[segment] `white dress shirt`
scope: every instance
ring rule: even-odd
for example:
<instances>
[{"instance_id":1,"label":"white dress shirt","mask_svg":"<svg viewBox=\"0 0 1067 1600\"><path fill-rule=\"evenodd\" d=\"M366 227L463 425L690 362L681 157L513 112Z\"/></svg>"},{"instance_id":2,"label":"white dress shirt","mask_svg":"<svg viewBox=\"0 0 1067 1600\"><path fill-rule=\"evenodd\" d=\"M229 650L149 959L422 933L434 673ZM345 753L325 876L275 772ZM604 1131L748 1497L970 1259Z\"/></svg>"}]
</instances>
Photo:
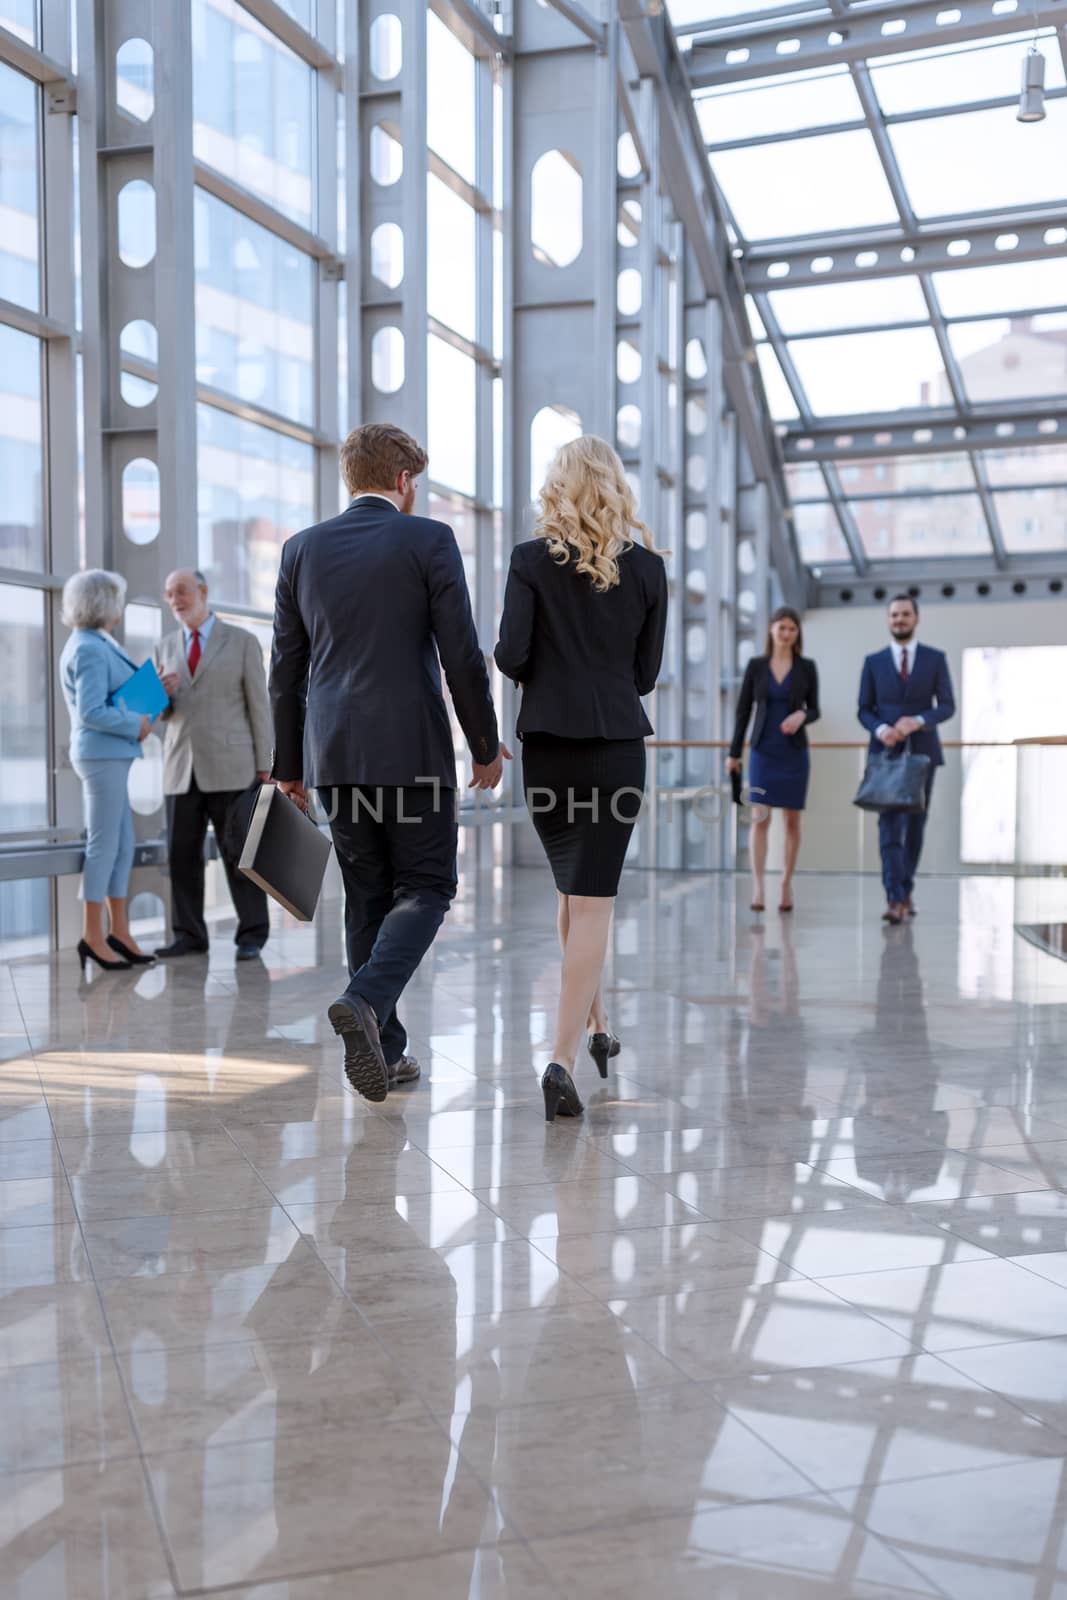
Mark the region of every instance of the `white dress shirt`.
<instances>
[{"instance_id":1,"label":"white dress shirt","mask_svg":"<svg viewBox=\"0 0 1067 1600\"><path fill-rule=\"evenodd\" d=\"M913 635L908 641L900 641L891 638L890 646L896 671L900 673L904 649L908 650L908 667L909 679L914 671L918 642L917 638ZM879 725L875 735L879 737L889 728L889 724L884 723ZM925 719L919 714L914 719L921 724L925 725Z\"/></svg>"},{"instance_id":2,"label":"white dress shirt","mask_svg":"<svg viewBox=\"0 0 1067 1600\"><path fill-rule=\"evenodd\" d=\"M393 501L386 495L373 491L363 491L353 496L351 503L368 498L375 498L381 500L395 510L398 509Z\"/></svg>"}]
</instances>

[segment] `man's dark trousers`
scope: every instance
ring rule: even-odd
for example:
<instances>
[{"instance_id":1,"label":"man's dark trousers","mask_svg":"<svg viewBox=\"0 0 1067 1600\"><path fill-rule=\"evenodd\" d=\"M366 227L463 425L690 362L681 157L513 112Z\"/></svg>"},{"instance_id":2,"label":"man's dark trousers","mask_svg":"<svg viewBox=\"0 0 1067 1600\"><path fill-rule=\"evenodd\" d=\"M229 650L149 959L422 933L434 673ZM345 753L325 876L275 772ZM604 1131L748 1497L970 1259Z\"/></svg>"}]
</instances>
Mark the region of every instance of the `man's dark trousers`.
<instances>
[{"instance_id":1,"label":"man's dark trousers","mask_svg":"<svg viewBox=\"0 0 1067 1600\"><path fill-rule=\"evenodd\" d=\"M925 829L936 768L931 764L927 774L925 789L925 805L923 811L914 813L899 810L881 813L879 820L879 837L883 880L887 901L891 904L902 904L911 896L922 850Z\"/></svg>"},{"instance_id":2,"label":"man's dark trousers","mask_svg":"<svg viewBox=\"0 0 1067 1600\"><path fill-rule=\"evenodd\" d=\"M379 1019L384 1058L391 1067L403 1056L408 1037L395 1012L399 998L432 943L457 891L457 823L455 790L435 783L401 787L349 786L319 789L319 796L327 814L344 885L346 940L350 981L346 994L366 999Z\"/></svg>"},{"instance_id":3,"label":"man's dark trousers","mask_svg":"<svg viewBox=\"0 0 1067 1600\"><path fill-rule=\"evenodd\" d=\"M212 824L238 921L234 942L262 947L269 937L269 914L266 894L238 871L224 844L227 812L243 791L201 791L194 776L187 793L167 796L168 859L171 883L171 920L175 938L185 938L206 949L209 935L204 918L204 847L208 823Z\"/></svg>"}]
</instances>

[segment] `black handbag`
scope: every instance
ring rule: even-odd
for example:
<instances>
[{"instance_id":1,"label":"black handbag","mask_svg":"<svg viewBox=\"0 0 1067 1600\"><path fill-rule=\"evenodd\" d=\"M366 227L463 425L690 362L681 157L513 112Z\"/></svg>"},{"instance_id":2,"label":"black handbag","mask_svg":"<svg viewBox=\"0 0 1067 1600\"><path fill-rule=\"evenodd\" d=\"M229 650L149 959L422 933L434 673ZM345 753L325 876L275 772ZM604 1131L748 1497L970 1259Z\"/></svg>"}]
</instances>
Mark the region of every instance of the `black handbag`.
<instances>
[{"instance_id":1,"label":"black handbag","mask_svg":"<svg viewBox=\"0 0 1067 1600\"><path fill-rule=\"evenodd\" d=\"M900 754L884 749L869 753L863 777L852 803L861 809L877 813L896 811L919 814L926 808L926 785L932 758L923 754L911 753L907 739Z\"/></svg>"}]
</instances>

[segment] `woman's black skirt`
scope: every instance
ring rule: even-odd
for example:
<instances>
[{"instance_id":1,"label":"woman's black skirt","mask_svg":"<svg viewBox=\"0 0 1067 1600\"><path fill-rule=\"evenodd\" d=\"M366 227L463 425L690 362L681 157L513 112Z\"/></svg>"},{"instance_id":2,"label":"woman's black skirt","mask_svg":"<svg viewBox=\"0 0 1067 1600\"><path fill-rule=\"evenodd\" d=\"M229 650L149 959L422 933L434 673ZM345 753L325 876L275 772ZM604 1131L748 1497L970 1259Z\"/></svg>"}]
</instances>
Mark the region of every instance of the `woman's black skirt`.
<instances>
[{"instance_id":1,"label":"woman's black skirt","mask_svg":"<svg viewBox=\"0 0 1067 1600\"><path fill-rule=\"evenodd\" d=\"M541 733L526 733L522 742L522 767L527 806L552 871L556 887L561 893L601 897L615 896L631 835L642 805L647 758L643 740L577 740Z\"/></svg>"}]
</instances>

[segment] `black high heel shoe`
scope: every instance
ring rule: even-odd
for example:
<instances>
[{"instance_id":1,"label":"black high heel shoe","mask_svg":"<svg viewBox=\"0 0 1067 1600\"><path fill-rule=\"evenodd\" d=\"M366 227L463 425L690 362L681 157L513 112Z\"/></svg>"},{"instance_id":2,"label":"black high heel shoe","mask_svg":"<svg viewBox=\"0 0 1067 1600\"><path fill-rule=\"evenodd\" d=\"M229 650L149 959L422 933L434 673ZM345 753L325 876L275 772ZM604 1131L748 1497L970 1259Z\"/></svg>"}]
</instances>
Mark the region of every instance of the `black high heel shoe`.
<instances>
[{"instance_id":1,"label":"black high heel shoe","mask_svg":"<svg viewBox=\"0 0 1067 1600\"><path fill-rule=\"evenodd\" d=\"M594 1032L588 1036L587 1048L597 1067L600 1077L606 1079L608 1075L608 1060L617 1056L621 1049L621 1043L617 1037L607 1032Z\"/></svg>"},{"instance_id":2,"label":"black high heel shoe","mask_svg":"<svg viewBox=\"0 0 1067 1600\"><path fill-rule=\"evenodd\" d=\"M107 940L108 946L115 951L131 966L153 964L156 958L149 954L135 952L114 935L108 935Z\"/></svg>"},{"instance_id":3,"label":"black high heel shoe","mask_svg":"<svg viewBox=\"0 0 1067 1600\"><path fill-rule=\"evenodd\" d=\"M552 1062L546 1069L542 1079L542 1088L544 1096L546 1122L553 1122L557 1115L570 1117L580 1115L585 1111L570 1074L562 1065Z\"/></svg>"},{"instance_id":4,"label":"black high heel shoe","mask_svg":"<svg viewBox=\"0 0 1067 1600\"><path fill-rule=\"evenodd\" d=\"M77 952L80 963L82 974L84 976L87 964L91 960L105 971L129 970L133 963L124 960L112 962L105 960L94 952L83 938L77 946Z\"/></svg>"}]
</instances>

